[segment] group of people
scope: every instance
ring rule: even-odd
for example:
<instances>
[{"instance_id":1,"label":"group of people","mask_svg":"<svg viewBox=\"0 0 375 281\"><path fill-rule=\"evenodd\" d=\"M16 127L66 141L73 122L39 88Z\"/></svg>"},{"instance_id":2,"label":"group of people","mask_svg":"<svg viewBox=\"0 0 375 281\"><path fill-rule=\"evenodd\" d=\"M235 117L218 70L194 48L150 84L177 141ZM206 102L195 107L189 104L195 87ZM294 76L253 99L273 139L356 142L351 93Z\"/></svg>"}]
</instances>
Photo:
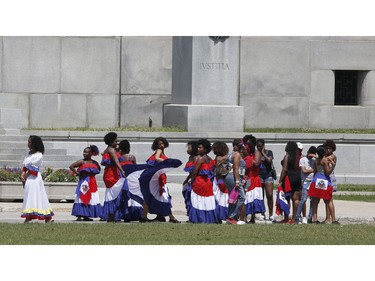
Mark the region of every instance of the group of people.
<instances>
[{"instance_id":1,"label":"group of people","mask_svg":"<svg viewBox=\"0 0 375 281\"><path fill-rule=\"evenodd\" d=\"M334 170L338 159L334 153L336 149L336 145L333 140L326 140L323 144L317 147L311 146L308 150L306 155L302 155L303 145L299 142L289 141L284 149L286 153L281 162L282 168L279 180L278 194L277 197L279 204L277 210L279 213L284 212L284 219L282 223L298 224L311 223L320 223L317 218L318 204L322 198L325 204L326 217L323 223L339 224L335 215L335 209L332 196L333 192L337 190L337 184ZM306 203L307 197L310 197L310 206L307 219L306 215ZM291 198L292 204L292 215L289 220L289 203ZM303 216L301 220L301 212Z\"/></svg>"},{"instance_id":2,"label":"group of people","mask_svg":"<svg viewBox=\"0 0 375 281\"><path fill-rule=\"evenodd\" d=\"M233 139L231 150L225 142L219 141L212 144L206 139L187 142L188 159L184 168L188 175L181 186L189 223L225 223L238 225L255 222L255 214L260 214L262 219L272 222L276 222L273 210L276 205L276 214L285 214L281 223L298 223L317 222L317 213L319 201L323 199L326 205L326 222L337 223L332 196L335 181L333 172L336 164L336 157L333 153L336 147L333 141L329 140L317 148L311 146L306 156L302 155L303 145L290 140L285 147L286 154L281 162L282 168L279 179L279 185L275 205L273 197L275 174L272 151L266 148L264 139L257 139L252 135L246 135L241 139ZM130 143L126 140L118 141L116 132L110 132L104 136L104 142L107 146L101 155L102 159L100 164L91 157L100 154L98 147L92 145L83 149L83 158L71 164L69 169L79 177L72 214L79 221L92 221L94 217L109 222L122 221L131 221L148 222L152 221L165 222L168 216L171 223L181 223L173 216L171 197L168 188L166 172L182 165L181 160L166 157L165 149L170 145L165 138L159 137L154 140L151 147L153 153L144 164L137 164L136 157L130 153ZM26 223L35 218L50 223L53 215L39 170L42 164L42 156L44 152L44 144L39 136L30 136L28 142L30 151L24 161L24 167L21 177L25 190L22 215ZM103 180L106 188L103 205L101 204L95 176L101 172L101 166L104 167ZM306 217L306 200L310 196L310 209L307 221ZM290 198L292 202L292 216L289 220ZM268 218L265 217L266 209L264 199L267 198ZM148 219L148 214L157 215L153 220ZM213 160L209 155L211 150L215 156Z\"/></svg>"}]
</instances>

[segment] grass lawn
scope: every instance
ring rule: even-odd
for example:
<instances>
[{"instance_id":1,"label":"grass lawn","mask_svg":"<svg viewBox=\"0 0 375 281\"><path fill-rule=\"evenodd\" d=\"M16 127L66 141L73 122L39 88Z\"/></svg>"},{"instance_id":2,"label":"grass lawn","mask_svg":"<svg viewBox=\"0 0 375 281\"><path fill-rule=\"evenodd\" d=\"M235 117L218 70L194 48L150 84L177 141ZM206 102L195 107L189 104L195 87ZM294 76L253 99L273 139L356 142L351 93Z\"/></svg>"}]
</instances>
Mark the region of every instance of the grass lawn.
<instances>
[{"instance_id":1,"label":"grass lawn","mask_svg":"<svg viewBox=\"0 0 375 281\"><path fill-rule=\"evenodd\" d=\"M350 201L367 202L375 202L375 195L361 195L357 194L343 195L338 195L334 194L333 196L334 200L341 200ZM375 211L374 214L375 216Z\"/></svg>"},{"instance_id":2,"label":"grass lawn","mask_svg":"<svg viewBox=\"0 0 375 281\"><path fill-rule=\"evenodd\" d=\"M107 224L86 224L58 223L46 225L41 223L23 224L14 224L0 223L0 245L375 245L375 225L288 225L273 224L267 225L246 225L242 226L226 225L183 224L175 225L159 223L145 224L133 223L127 224L123 223Z\"/></svg>"}]
</instances>

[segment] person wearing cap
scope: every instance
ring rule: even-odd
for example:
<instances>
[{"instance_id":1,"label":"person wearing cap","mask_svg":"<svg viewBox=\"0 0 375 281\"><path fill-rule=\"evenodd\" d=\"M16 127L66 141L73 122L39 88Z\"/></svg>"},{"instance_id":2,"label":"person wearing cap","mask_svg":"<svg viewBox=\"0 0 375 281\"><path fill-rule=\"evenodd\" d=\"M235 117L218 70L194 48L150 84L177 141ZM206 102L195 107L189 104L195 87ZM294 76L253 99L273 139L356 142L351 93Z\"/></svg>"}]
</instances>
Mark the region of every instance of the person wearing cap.
<instances>
[{"instance_id":1,"label":"person wearing cap","mask_svg":"<svg viewBox=\"0 0 375 281\"><path fill-rule=\"evenodd\" d=\"M307 152L307 156L302 156L300 160L299 165L301 169L302 187L301 197L296 214L295 223L300 223L301 211L303 214L302 224L307 224L308 221L306 217L306 208L307 192L314 175L314 165L316 158L316 150L317 150L315 146L311 146ZM310 198L310 208L308 217L311 222L312 219L312 203ZM303 150L303 145L302 148Z\"/></svg>"}]
</instances>

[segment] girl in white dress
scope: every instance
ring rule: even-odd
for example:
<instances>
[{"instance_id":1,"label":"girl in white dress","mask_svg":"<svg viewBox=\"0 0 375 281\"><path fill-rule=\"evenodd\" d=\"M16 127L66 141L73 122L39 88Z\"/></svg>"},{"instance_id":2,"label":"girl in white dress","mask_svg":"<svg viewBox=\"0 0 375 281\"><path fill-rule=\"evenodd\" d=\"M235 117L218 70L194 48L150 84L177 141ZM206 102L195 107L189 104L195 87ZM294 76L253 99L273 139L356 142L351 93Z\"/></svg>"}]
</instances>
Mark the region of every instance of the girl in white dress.
<instances>
[{"instance_id":1,"label":"girl in white dress","mask_svg":"<svg viewBox=\"0 0 375 281\"><path fill-rule=\"evenodd\" d=\"M54 214L50 205L41 174L39 170L42 165L44 149L44 145L41 138L32 134L28 140L29 154L25 158L23 162L23 167L21 177L24 189L24 197L21 217L25 219L25 223L29 222L33 219L43 220L47 223L52 222L52 217Z\"/></svg>"}]
</instances>

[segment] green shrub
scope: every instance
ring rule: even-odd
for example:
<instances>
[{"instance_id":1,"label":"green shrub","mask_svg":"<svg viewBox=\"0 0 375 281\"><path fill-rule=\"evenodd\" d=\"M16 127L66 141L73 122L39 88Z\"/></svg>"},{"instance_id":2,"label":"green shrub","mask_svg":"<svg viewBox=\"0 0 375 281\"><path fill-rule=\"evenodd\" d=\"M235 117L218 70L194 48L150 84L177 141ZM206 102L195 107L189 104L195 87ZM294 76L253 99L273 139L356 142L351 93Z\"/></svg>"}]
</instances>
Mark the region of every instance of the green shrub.
<instances>
[{"instance_id":1,"label":"green shrub","mask_svg":"<svg viewBox=\"0 0 375 281\"><path fill-rule=\"evenodd\" d=\"M47 182L77 182L77 178L70 170L66 169L59 169L54 171L50 168L47 168L44 172L45 176L44 180Z\"/></svg>"},{"instance_id":2,"label":"green shrub","mask_svg":"<svg viewBox=\"0 0 375 281\"><path fill-rule=\"evenodd\" d=\"M21 171L21 169L19 168L9 168L5 166L2 168L0 168L0 181L7 181L11 182L20 181Z\"/></svg>"},{"instance_id":3,"label":"green shrub","mask_svg":"<svg viewBox=\"0 0 375 281\"><path fill-rule=\"evenodd\" d=\"M73 174L73 172L67 169L60 169L54 170L51 168L47 167L41 174L44 181L49 182L76 182L78 181L77 177ZM0 181L12 182L16 182L21 181L21 168L13 168L3 167L5 168L0 168Z\"/></svg>"}]
</instances>

